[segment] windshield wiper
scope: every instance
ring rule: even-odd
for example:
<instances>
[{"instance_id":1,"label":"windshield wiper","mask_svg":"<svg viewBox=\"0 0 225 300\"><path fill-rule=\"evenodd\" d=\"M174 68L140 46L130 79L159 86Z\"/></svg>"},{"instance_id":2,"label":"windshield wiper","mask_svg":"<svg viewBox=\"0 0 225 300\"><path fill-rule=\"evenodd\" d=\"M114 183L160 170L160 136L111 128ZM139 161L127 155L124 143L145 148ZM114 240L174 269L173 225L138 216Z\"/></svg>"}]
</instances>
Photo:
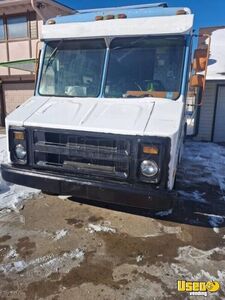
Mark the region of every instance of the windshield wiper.
<instances>
[{"instance_id":1,"label":"windshield wiper","mask_svg":"<svg viewBox=\"0 0 225 300\"><path fill-rule=\"evenodd\" d=\"M59 48L63 40L60 40L59 42L52 52L48 60L46 65L45 72L46 73L49 67L53 62L55 58Z\"/></svg>"}]
</instances>

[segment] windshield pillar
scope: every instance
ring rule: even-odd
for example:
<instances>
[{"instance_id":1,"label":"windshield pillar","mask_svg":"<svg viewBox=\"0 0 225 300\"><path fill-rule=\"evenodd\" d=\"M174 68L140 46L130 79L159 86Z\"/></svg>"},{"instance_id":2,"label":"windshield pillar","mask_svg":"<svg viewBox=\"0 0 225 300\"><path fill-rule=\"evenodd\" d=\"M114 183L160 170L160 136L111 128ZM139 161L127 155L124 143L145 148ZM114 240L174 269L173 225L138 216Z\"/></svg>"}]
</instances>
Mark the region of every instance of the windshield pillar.
<instances>
[{"instance_id":1,"label":"windshield pillar","mask_svg":"<svg viewBox=\"0 0 225 300\"><path fill-rule=\"evenodd\" d=\"M103 70L102 82L101 83L100 93L99 97L102 98L104 97L105 83L106 83L107 73L108 64L110 55L110 50L108 46L106 50L104 65Z\"/></svg>"}]
</instances>

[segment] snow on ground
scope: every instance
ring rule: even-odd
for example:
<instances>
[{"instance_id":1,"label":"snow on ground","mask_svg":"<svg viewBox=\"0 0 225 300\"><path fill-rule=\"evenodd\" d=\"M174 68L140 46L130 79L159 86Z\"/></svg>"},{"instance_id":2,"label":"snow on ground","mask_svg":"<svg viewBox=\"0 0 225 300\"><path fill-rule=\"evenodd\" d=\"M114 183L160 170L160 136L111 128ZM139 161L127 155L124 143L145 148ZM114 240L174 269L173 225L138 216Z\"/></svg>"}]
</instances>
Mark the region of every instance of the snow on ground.
<instances>
[{"instance_id":1,"label":"snow on ground","mask_svg":"<svg viewBox=\"0 0 225 300\"><path fill-rule=\"evenodd\" d=\"M39 193L39 191L34 189L29 188L8 183L3 180L0 173L0 211L7 209L12 209L10 210L18 211L23 205L23 201L26 199L30 198L35 194ZM6 143L6 139L5 135L0 135L0 164L7 161Z\"/></svg>"},{"instance_id":2,"label":"snow on ground","mask_svg":"<svg viewBox=\"0 0 225 300\"><path fill-rule=\"evenodd\" d=\"M197 201L204 202L206 194L204 190L199 192L198 188L201 186L205 187L204 183L208 185L215 188L219 187L219 191L221 195L221 199L225 200L225 159L225 147L220 145L211 143L197 142L187 141L185 144L181 168L179 176L180 183L184 189L178 192L184 196L189 193L189 198L192 198ZM192 188L191 197L189 192L184 190L186 190L185 186L188 186Z\"/></svg>"},{"instance_id":3,"label":"snow on ground","mask_svg":"<svg viewBox=\"0 0 225 300\"><path fill-rule=\"evenodd\" d=\"M68 230L64 229L56 231L54 239L55 241L59 240L63 238L68 234Z\"/></svg>"},{"instance_id":4,"label":"snow on ground","mask_svg":"<svg viewBox=\"0 0 225 300\"><path fill-rule=\"evenodd\" d=\"M16 274L26 270L30 273L30 276L38 275L41 278L47 277L54 272L58 272L59 269L63 270L66 274L72 267L76 267L80 265L84 258L85 252L80 249L76 249L69 252L65 252L62 256L55 256L51 254L41 257L29 261L21 260L17 260L11 263L1 264L0 267L0 272L6 274L13 273L16 277Z\"/></svg>"},{"instance_id":5,"label":"snow on ground","mask_svg":"<svg viewBox=\"0 0 225 300\"><path fill-rule=\"evenodd\" d=\"M96 224L88 224L88 228L85 229L91 233L98 232L116 233L116 230L115 229L108 226L99 224L100 225Z\"/></svg>"},{"instance_id":6,"label":"snow on ground","mask_svg":"<svg viewBox=\"0 0 225 300\"><path fill-rule=\"evenodd\" d=\"M157 216L163 217L166 216L170 215L174 212L172 211L174 210L170 209L169 210L157 212L156 215Z\"/></svg>"}]
</instances>

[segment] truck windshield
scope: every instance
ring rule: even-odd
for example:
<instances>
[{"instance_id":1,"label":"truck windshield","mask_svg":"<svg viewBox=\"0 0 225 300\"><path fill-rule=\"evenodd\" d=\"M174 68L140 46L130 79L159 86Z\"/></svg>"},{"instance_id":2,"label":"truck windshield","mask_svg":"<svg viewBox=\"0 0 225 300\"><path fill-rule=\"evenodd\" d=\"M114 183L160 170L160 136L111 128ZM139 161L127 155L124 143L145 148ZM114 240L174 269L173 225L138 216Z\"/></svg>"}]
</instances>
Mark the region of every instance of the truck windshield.
<instances>
[{"instance_id":1,"label":"truck windshield","mask_svg":"<svg viewBox=\"0 0 225 300\"><path fill-rule=\"evenodd\" d=\"M76 97L97 97L100 92L106 47L104 39L97 40L61 41L55 41L47 43L39 91L41 95L63 96Z\"/></svg>"},{"instance_id":2,"label":"truck windshield","mask_svg":"<svg viewBox=\"0 0 225 300\"><path fill-rule=\"evenodd\" d=\"M173 99L177 99L180 93L183 68L185 37L141 37L139 38L117 38L113 40L110 46L110 54L105 91L105 97L143 97L147 96L158 97Z\"/></svg>"},{"instance_id":3,"label":"truck windshield","mask_svg":"<svg viewBox=\"0 0 225 300\"><path fill-rule=\"evenodd\" d=\"M174 100L178 98L180 94L183 70L185 43L185 37L180 36L154 37L143 36L141 37L119 38L113 39L109 47L109 56L105 70L104 65L106 53L106 44L104 39L87 40L53 41L47 43L39 88L39 94L49 96L88 97L99 97L102 85L104 87L102 96L109 98L120 98L153 97L173 99ZM107 72L103 77L103 70ZM104 85L101 83L104 79Z\"/></svg>"}]
</instances>

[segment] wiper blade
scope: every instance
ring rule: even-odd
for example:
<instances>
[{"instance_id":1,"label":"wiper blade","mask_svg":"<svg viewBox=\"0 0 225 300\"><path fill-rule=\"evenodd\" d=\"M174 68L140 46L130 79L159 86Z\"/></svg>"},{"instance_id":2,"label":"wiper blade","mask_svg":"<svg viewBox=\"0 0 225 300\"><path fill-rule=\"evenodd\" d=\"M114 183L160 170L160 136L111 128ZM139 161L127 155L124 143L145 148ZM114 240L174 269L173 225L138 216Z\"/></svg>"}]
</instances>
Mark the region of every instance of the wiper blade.
<instances>
[{"instance_id":1,"label":"wiper blade","mask_svg":"<svg viewBox=\"0 0 225 300\"><path fill-rule=\"evenodd\" d=\"M59 48L63 40L62 39L54 49L51 54L48 60L46 65L45 72L46 73L49 67L53 62L55 58Z\"/></svg>"}]
</instances>

